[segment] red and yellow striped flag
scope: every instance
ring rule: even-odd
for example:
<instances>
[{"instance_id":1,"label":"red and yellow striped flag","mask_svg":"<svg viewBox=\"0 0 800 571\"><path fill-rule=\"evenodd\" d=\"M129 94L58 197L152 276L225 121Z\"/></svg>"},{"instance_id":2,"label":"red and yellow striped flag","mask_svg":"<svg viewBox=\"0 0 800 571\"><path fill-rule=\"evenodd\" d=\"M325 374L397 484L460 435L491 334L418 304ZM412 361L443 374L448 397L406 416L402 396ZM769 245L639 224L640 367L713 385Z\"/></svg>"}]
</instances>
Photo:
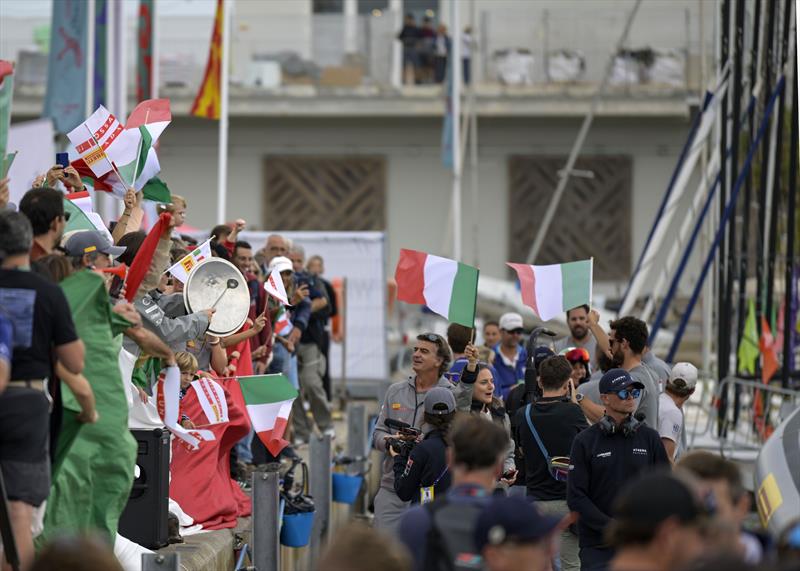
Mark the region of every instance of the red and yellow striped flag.
<instances>
[{"instance_id":1,"label":"red and yellow striped flag","mask_svg":"<svg viewBox=\"0 0 800 571\"><path fill-rule=\"evenodd\" d=\"M220 119L221 95L222 35L223 24L224 0L217 0L217 6L206 69L202 84L191 109L191 114L195 116L216 119Z\"/></svg>"}]
</instances>

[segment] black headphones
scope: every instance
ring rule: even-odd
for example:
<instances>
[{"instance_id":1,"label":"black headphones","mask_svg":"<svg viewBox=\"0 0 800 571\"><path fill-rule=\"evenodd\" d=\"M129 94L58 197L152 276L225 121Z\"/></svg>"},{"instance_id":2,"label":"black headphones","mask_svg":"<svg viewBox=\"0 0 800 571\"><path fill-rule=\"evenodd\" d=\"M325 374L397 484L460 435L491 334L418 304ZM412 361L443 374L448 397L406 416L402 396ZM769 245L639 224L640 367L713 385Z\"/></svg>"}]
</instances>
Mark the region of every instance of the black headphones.
<instances>
[{"instance_id":1,"label":"black headphones","mask_svg":"<svg viewBox=\"0 0 800 571\"><path fill-rule=\"evenodd\" d=\"M636 413L638 414L629 416L619 425L608 415L603 416L598 422L601 432L605 435L610 436L620 432L625 437L632 437L643 423L645 419L645 415L641 413Z\"/></svg>"}]
</instances>

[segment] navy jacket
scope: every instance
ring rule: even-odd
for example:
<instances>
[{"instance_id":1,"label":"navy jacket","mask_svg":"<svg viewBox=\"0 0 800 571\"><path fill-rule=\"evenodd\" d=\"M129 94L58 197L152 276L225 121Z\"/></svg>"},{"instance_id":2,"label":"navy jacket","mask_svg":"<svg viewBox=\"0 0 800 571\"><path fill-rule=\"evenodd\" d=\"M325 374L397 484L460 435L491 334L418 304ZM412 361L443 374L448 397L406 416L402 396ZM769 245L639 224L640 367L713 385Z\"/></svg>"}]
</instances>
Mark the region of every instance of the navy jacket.
<instances>
[{"instance_id":1,"label":"navy jacket","mask_svg":"<svg viewBox=\"0 0 800 571\"><path fill-rule=\"evenodd\" d=\"M451 476L447 469L446 456L446 444L441 431L433 430L427 434L422 442L415 446L407 457L397 455L394 459L394 488L397 495L401 500L419 504L420 498L420 488L434 485L434 498L441 497L450 486Z\"/></svg>"},{"instance_id":2,"label":"navy jacket","mask_svg":"<svg viewBox=\"0 0 800 571\"><path fill-rule=\"evenodd\" d=\"M626 437L621 431L611 435L604 434L599 424L595 424L575 436L570 454L571 462L567 488L567 501L569 508L579 514L578 527L580 547L601 547L605 545L603 534L611 519L611 507L618 493L629 482L645 471L661 465L669 467L670 463L658 432L642 424L634 434Z\"/></svg>"}]
</instances>

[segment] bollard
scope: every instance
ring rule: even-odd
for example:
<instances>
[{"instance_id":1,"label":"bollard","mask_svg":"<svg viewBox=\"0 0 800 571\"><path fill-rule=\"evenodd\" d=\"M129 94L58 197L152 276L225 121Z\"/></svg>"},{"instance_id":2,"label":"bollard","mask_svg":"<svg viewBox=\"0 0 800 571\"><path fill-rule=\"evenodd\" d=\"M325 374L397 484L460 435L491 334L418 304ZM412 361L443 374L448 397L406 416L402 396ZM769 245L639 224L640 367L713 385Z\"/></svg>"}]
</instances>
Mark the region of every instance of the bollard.
<instances>
[{"instance_id":1,"label":"bollard","mask_svg":"<svg viewBox=\"0 0 800 571\"><path fill-rule=\"evenodd\" d=\"M348 456L353 457L363 456L368 457L370 452L371 444L367 441L368 437L366 407L364 403L357 404L353 403L348 406L348 447L347 452ZM363 498L364 494L360 494L360 496L353 507L353 513L363 514L366 510L366 503ZM352 467L348 472L355 474L360 474L364 473L366 462L359 461L353 464Z\"/></svg>"},{"instance_id":2,"label":"bollard","mask_svg":"<svg viewBox=\"0 0 800 571\"><path fill-rule=\"evenodd\" d=\"M156 553L144 553L142 556L142 571L180 571L180 553L174 553L164 554Z\"/></svg>"},{"instance_id":3,"label":"bollard","mask_svg":"<svg viewBox=\"0 0 800 571\"><path fill-rule=\"evenodd\" d=\"M280 544L279 537L280 531L279 510L279 482L280 476L278 470L279 465L275 464L272 470L253 472L252 491L252 550L254 567L260 571L279 571L280 563Z\"/></svg>"},{"instance_id":4,"label":"bollard","mask_svg":"<svg viewBox=\"0 0 800 571\"><path fill-rule=\"evenodd\" d=\"M316 435L311 437L309 474L310 478L310 492L314 500L315 510L313 527L310 548L311 563L315 564L323 545L326 541L329 528L331 505L331 464L332 458L330 436L317 437Z\"/></svg>"}]
</instances>

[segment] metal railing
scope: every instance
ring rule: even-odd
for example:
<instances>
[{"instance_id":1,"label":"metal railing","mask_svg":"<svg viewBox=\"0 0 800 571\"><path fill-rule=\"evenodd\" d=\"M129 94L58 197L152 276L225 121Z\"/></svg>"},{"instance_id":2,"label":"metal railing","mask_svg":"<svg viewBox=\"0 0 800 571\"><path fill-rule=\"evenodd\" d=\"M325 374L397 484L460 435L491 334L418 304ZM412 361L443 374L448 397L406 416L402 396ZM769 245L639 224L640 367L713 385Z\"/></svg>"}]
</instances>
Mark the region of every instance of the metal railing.
<instances>
[{"instance_id":1,"label":"metal railing","mask_svg":"<svg viewBox=\"0 0 800 571\"><path fill-rule=\"evenodd\" d=\"M728 376L712 390L708 390L712 381L704 378L704 390L699 404L687 407L686 429L688 437L688 448L703 448L716 450L725 457L744 455L754 457L775 428L794 410L800 406L800 391L782 388L774 385Z\"/></svg>"}]
</instances>

